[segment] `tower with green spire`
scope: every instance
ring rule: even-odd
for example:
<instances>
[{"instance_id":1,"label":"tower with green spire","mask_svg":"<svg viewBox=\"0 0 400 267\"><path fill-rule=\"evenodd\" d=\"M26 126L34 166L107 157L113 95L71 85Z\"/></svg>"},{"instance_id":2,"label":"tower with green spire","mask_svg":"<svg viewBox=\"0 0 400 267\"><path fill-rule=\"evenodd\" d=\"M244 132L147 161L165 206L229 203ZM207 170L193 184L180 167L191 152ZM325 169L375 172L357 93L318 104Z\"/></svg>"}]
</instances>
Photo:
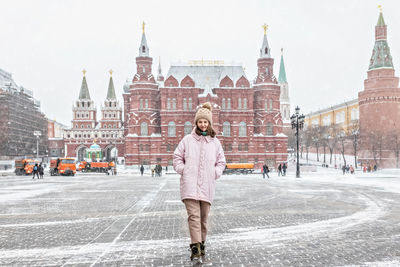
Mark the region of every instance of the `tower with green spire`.
<instances>
[{"instance_id":1,"label":"tower with green spire","mask_svg":"<svg viewBox=\"0 0 400 267\"><path fill-rule=\"evenodd\" d=\"M387 26L383 17L383 13L380 6L380 11L377 23L375 27L375 42L367 73L367 78L364 82L364 90L358 93L359 113L359 123L361 140L360 151L358 157L363 164L378 164L372 160L376 157L370 150L371 144L374 140L373 136L380 136L384 138L389 138L395 134L400 133L400 123L397 122L400 117L400 97L399 78L395 76L395 72L387 38ZM400 167L393 152L389 150L384 150L380 156L379 167Z\"/></svg>"},{"instance_id":2,"label":"tower with green spire","mask_svg":"<svg viewBox=\"0 0 400 267\"><path fill-rule=\"evenodd\" d=\"M291 127L290 118L290 106L289 91L284 61L283 54L283 47L281 50L281 56L280 69L279 73L278 82L281 88L280 93L280 109L283 122L283 127L289 128Z\"/></svg>"},{"instance_id":3,"label":"tower with green spire","mask_svg":"<svg viewBox=\"0 0 400 267\"><path fill-rule=\"evenodd\" d=\"M102 117L100 121L100 128L106 131L110 131L122 128L122 109L120 106L119 102L116 97L113 79L112 76L113 72L111 69L109 72L110 76L106 99L105 98L104 104L101 108Z\"/></svg>"},{"instance_id":4,"label":"tower with green spire","mask_svg":"<svg viewBox=\"0 0 400 267\"><path fill-rule=\"evenodd\" d=\"M73 113L72 128L76 129L89 128L95 128L96 124L96 115L97 111L93 101L92 101L90 96L89 89L86 78L86 70L82 70L83 76L80 90L78 99L75 103L73 109Z\"/></svg>"}]
</instances>

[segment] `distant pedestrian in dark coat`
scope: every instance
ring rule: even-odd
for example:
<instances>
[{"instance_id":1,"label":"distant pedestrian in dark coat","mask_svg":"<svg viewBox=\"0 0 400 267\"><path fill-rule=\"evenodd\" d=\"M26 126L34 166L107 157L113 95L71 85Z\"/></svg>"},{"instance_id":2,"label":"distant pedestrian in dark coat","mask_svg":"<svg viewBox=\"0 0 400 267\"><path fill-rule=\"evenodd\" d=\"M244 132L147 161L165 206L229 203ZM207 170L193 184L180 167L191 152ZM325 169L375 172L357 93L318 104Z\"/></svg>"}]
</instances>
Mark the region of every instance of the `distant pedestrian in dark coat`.
<instances>
[{"instance_id":1,"label":"distant pedestrian in dark coat","mask_svg":"<svg viewBox=\"0 0 400 267\"><path fill-rule=\"evenodd\" d=\"M278 169L278 175L279 177L282 173L282 166L283 165L279 164Z\"/></svg>"},{"instance_id":2,"label":"distant pedestrian in dark coat","mask_svg":"<svg viewBox=\"0 0 400 267\"><path fill-rule=\"evenodd\" d=\"M269 174L268 176L269 170L269 169L267 165L265 163L263 166L263 179L265 179L265 174L269 180Z\"/></svg>"},{"instance_id":3,"label":"distant pedestrian in dark coat","mask_svg":"<svg viewBox=\"0 0 400 267\"><path fill-rule=\"evenodd\" d=\"M285 163L284 163L282 167L283 175L284 177L286 174L287 167Z\"/></svg>"},{"instance_id":4,"label":"distant pedestrian in dark coat","mask_svg":"<svg viewBox=\"0 0 400 267\"><path fill-rule=\"evenodd\" d=\"M33 168L33 178L32 179L36 178L35 177L35 174L39 180L39 168L37 163L36 163Z\"/></svg>"},{"instance_id":5,"label":"distant pedestrian in dark coat","mask_svg":"<svg viewBox=\"0 0 400 267\"><path fill-rule=\"evenodd\" d=\"M144 170L144 168L142 164L140 168L141 176L143 176Z\"/></svg>"},{"instance_id":6,"label":"distant pedestrian in dark coat","mask_svg":"<svg viewBox=\"0 0 400 267\"><path fill-rule=\"evenodd\" d=\"M44 171L44 169L41 163L38 168L39 175L40 179L43 179Z\"/></svg>"}]
</instances>

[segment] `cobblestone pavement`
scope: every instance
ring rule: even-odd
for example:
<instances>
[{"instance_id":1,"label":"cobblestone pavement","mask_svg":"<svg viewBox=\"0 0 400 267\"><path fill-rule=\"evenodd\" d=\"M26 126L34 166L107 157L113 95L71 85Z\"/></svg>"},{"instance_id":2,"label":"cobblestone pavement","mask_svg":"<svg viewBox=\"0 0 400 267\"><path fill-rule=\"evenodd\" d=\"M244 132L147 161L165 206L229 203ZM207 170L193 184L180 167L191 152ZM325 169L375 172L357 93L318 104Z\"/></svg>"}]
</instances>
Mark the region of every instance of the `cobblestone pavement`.
<instances>
[{"instance_id":1,"label":"cobblestone pavement","mask_svg":"<svg viewBox=\"0 0 400 267\"><path fill-rule=\"evenodd\" d=\"M47 177L43 180L33 180L28 177L5 176L0 178L0 265L9 266L190 266L188 246L189 240L186 212L179 198L179 177L173 174L155 178L147 176L141 177L131 174L120 174L116 176L107 176L96 174L89 174L72 177ZM210 228L207 244L207 257L203 265L212 266L400 266L400 192L379 187L366 182L370 179L381 179L390 184L400 183L400 178L392 177L359 178L334 176L319 179L316 173L313 177L296 179L292 176L263 179L258 175L238 176L223 176L217 183L216 198L212 206L209 221Z\"/></svg>"}]
</instances>

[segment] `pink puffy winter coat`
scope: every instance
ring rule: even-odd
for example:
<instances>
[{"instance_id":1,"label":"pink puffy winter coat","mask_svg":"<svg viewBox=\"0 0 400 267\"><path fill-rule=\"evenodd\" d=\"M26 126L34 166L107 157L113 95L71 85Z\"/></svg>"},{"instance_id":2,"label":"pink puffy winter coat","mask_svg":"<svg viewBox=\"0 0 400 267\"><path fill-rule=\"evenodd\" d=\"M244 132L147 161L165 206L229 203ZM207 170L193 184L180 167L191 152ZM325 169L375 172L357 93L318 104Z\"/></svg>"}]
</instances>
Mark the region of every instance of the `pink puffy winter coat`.
<instances>
[{"instance_id":1,"label":"pink puffy winter coat","mask_svg":"<svg viewBox=\"0 0 400 267\"><path fill-rule=\"evenodd\" d=\"M214 197L216 178L217 179L221 176L226 164L223 150L220 141L215 137L213 138L209 136L200 136L196 134L194 129L191 134L184 137L179 144L174 153L173 165L176 172L181 175L180 186L181 199L191 199L205 201L211 204Z\"/></svg>"}]
</instances>

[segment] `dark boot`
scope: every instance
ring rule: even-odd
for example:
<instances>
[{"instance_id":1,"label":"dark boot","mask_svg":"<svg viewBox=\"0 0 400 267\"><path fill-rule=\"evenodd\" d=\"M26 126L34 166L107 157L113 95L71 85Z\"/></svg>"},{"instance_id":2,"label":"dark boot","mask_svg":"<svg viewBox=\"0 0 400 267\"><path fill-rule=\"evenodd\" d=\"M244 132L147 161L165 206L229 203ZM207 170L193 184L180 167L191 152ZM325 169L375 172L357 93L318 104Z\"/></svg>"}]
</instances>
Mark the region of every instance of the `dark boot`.
<instances>
[{"instance_id":1,"label":"dark boot","mask_svg":"<svg viewBox=\"0 0 400 267\"><path fill-rule=\"evenodd\" d=\"M200 249L201 243L193 243L195 244L190 244L191 254L190 258L192 260L190 261L196 260L196 261L200 259L201 253L201 247Z\"/></svg>"},{"instance_id":2,"label":"dark boot","mask_svg":"<svg viewBox=\"0 0 400 267\"><path fill-rule=\"evenodd\" d=\"M205 241L202 241L202 243L200 245L201 256L205 256Z\"/></svg>"}]
</instances>

